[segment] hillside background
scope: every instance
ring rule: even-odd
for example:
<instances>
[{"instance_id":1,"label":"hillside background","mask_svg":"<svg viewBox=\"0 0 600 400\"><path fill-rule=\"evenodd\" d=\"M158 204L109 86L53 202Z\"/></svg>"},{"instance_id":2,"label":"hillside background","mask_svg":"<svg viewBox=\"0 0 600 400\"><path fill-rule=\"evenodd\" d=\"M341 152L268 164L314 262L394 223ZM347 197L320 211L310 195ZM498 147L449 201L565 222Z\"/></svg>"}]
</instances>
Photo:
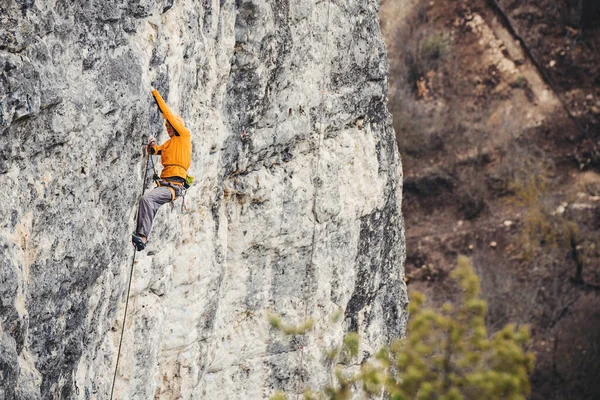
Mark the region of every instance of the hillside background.
<instances>
[{"instance_id":1,"label":"hillside background","mask_svg":"<svg viewBox=\"0 0 600 400\"><path fill-rule=\"evenodd\" d=\"M405 172L404 199L407 245L406 279L409 289L424 292L435 306L454 299L456 290L448 276L459 254L470 255L482 281L483 293L489 305L488 326L493 332L509 322L531 326L536 363L531 399L596 399L600 397L600 264L600 4L596 1L514 0L419 1L382 0L380 18L390 61L390 104Z\"/></svg>"}]
</instances>

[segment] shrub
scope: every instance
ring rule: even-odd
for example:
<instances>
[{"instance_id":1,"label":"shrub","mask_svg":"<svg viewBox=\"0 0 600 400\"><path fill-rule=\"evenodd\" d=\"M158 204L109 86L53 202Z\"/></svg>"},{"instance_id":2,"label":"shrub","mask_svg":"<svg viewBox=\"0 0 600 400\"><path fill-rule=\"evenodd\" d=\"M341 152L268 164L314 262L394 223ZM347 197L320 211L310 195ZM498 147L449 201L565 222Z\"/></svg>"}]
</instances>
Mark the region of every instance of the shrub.
<instances>
[{"instance_id":1,"label":"shrub","mask_svg":"<svg viewBox=\"0 0 600 400\"><path fill-rule=\"evenodd\" d=\"M511 187L518 205L525 207L522 226L522 246L524 251L525 259L530 260L539 252L546 248L568 251L573 243L579 242L579 232L578 225L564 214L564 206L553 209L547 200L549 196L549 179L546 173L534 170L513 182Z\"/></svg>"},{"instance_id":2,"label":"shrub","mask_svg":"<svg viewBox=\"0 0 600 400\"><path fill-rule=\"evenodd\" d=\"M421 54L423 58L431 60L438 60L442 58L446 55L448 48L448 40L442 35L437 33L427 37L422 41L421 48Z\"/></svg>"},{"instance_id":3,"label":"shrub","mask_svg":"<svg viewBox=\"0 0 600 400\"><path fill-rule=\"evenodd\" d=\"M511 86L517 88L526 88L529 86L529 82L528 81L523 75L519 74L520 75L517 75L515 79L512 83Z\"/></svg>"}]
</instances>

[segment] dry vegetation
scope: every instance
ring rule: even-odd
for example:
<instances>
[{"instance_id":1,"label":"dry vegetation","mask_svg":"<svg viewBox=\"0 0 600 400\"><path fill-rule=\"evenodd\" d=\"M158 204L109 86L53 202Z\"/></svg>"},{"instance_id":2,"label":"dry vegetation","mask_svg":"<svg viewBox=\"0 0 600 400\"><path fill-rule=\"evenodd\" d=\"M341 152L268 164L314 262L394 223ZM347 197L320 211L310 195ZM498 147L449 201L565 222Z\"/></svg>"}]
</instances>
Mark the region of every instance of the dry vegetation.
<instances>
[{"instance_id":1,"label":"dry vegetation","mask_svg":"<svg viewBox=\"0 0 600 400\"><path fill-rule=\"evenodd\" d=\"M600 116L600 14L595 1L509 0L418 1L382 0L381 20L390 60L390 103L405 171L404 206L407 234L407 273L409 289L423 291L436 306L458 298L459 291L448 277L458 254L469 254L481 279L483 297L488 301L487 327L493 332L510 322L531 325L537 362L532 378L532 399L600 399L600 383L595 379L600 366ZM528 50L518 43L520 37Z\"/></svg>"}]
</instances>

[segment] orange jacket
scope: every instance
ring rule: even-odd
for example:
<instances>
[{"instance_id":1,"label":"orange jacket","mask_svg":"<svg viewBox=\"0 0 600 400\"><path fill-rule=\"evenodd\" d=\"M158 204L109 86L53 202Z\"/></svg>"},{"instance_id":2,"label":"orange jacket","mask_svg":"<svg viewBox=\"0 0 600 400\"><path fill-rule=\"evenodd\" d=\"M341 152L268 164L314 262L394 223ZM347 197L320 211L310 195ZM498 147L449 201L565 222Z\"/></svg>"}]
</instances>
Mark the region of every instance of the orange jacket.
<instances>
[{"instance_id":1,"label":"orange jacket","mask_svg":"<svg viewBox=\"0 0 600 400\"><path fill-rule=\"evenodd\" d=\"M183 120L180 116L173 114L164 101L157 90L153 90L152 93L164 117L171 125L175 131L175 135L160 146L156 145L150 146L150 154L160 154L163 167L161 174L161 178L176 177L186 178L187 172L191 164L192 149L191 134L189 130L185 127Z\"/></svg>"}]
</instances>

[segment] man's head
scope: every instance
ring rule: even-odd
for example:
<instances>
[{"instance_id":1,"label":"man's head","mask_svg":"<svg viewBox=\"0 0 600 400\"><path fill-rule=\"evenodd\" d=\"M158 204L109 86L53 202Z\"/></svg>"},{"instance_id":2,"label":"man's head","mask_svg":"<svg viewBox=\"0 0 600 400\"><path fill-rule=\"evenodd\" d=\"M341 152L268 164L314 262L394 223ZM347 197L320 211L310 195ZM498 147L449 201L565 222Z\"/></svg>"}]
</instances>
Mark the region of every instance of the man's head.
<instances>
[{"instance_id":1,"label":"man's head","mask_svg":"<svg viewBox=\"0 0 600 400\"><path fill-rule=\"evenodd\" d=\"M165 125L170 138L174 136L179 136L179 134L175 129L170 123L169 120L165 120ZM178 115L174 115L173 118L175 119L176 125L179 124L180 126L184 126L184 122L182 118Z\"/></svg>"},{"instance_id":2,"label":"man's head","mask_svg":"<svg viewBox=\"0 0 600 400\"><path fill-rule=\"evenodd\" d=\"M169 122L167 119L165 122L166 129L169 136L171 139L175 134L175 130Z\"/></svg>"}]
</instances>

